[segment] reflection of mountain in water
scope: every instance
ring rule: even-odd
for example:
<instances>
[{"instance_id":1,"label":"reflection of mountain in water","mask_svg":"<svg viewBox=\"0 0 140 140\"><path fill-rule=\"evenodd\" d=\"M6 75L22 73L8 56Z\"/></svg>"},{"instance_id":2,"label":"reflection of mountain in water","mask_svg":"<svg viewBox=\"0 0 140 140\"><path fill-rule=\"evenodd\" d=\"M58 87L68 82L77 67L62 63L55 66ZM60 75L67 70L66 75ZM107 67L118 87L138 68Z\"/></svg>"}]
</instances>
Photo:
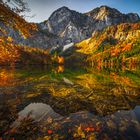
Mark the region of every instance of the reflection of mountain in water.
<instances>
[{"instance_id":1,"label":"reflection of mountain in water","mask_svg":"<svg viewBox=\"0 0 140 140\"><path fill-rule=\"evenodd\" d=\"M11 94L11 98L16 93L18 98L20 98L21 102L19 105L17 105L18 110L21 110L31 103L37 102L41 102L45 104L49 104L54 110L56 112L62 115L66 115L80 111L86 110L98 114L102 115L106 115L111 114L119 110L128 110L132 109L137 105L139 105L140 101L139 94L140 88L140 80L139 69L131 71L128 70L124 71L115 71L115 72L111 70L107 71L101 71L94 69L82 70L80 67L80 70L74 69L65 69L65 71L61 73L56 73L55 69L51 70L41 69L35 69L27 68L25 69L16 69L11 71L2 69L6 74L6 81L11 81L7 79L9 77L11 77L7 75L12 75L12 79L14 84L6 84L0 89L3 93L7 94ZM15 99L11 102L16 102ZM14 81L19 81L17 82L14 83Z\"/></svg>"},{"instance_id":2,"label":"reflection of mountain in water","mask_svg":"<svg viewBox=\"0 0 140 140\"><path fill-rule=\"evenodd\" d=\"M125 70L121 71L105 70L101 71L94 69L82 70L84 69L66 69L60 72L56 67L52 70L40 69L36 69L27 68L25 69L15 69L9 70L5 69L1 70L2 73L0 78L6 81L3 85L1 82L0 92L1 92L0 100L6 104L0 103L0 109L2 120L0 124L0 128L3 129L3 124L5 124L4 131L8 129L10 123L10 126L16 128L16 126L22 135L27 129L26 125L32 126L29 132L31 132L34 128L35 122L42 136L47 134L49 129L53 130L55 132L49 131L53 137L55 134L64 135L68 137L73 137L73 133L76 133L76 138L78 139L82 138L79 132L84 134L87 139L87 130L97 131L96 134L97 139L106 134L106 137L112 137L116 135L119 140L125 137L133 137L138 140L140 137L138 132L140 132L139 124L140 112L139 108L140 102L139 94L140 88L140 75L139 70ZM14 118L10 121L6 118L10 118L14 113ZM6 109L7 114L3 113ZM28 119L25 118L32 118L32 120ZM24 123L28 123L25 125ZM71 131L68 129L72 129Z\"/></svg>"}]
</instances>

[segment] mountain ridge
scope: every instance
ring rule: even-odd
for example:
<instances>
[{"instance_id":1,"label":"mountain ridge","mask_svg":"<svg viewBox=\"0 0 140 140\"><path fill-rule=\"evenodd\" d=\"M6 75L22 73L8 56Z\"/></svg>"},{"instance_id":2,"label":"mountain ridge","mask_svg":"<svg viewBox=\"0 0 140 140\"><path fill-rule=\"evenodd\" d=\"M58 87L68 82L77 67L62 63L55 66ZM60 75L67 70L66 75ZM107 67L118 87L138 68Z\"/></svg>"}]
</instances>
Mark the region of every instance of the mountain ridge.
<instances>
[{"instance_id":1,"label":"mountain ridge","mask_svg":"<svg viewBox=\"0 0 140 140\"><path fill-rule=\"evenodd\" d=\"M122 23L131 23L135 22L139 20L139 15L137 14L131 13L127 14L123 14L116 9L115 8L111 8L107 6L102 6L94 9L89 12L87 12L91 14L91 12L94 13L94 18L93 16L86 13L83 13L83 14L73 10L71 10L67 7L63 6L65 7L62 7L53 12L50 17L46 21L39 24L40 25L42 29L48 30L50 32L59 36L62 43L58 44L61 46L65 45L68 42L72 42L76 43L88 38L91 37L93 32L96 31L101 30L106 27L112 25L114 25Z\"/></svg>"},{"instance_id":2,"label":"mountain ridge","mask_svg":"<svg viewBox=\"0 0 140 140\"><path fill-rule=\"evenodd\" d=\"M56 51L58 52L62 52L66 50L66 48L71 49L69 48L74 46L70 44L74 44L80 42L93 36L97 34L97 32L102 32L102 30L109 26L116 25L123 23L128 23L133 24L131 23L136 22L140 19L137 14L130 13L125 15L113 8L102 6L98 8L93 9L92 12L90 11L91 16L77 12L73 10L71 10L67 7L62 7L53 12L51 16L45 21L41 23L29 23L27 22L21 17L9 9L7 9L4 5L0 5L1 10L0 13L0 34L3 40L6 36L6 39L10 40L14 40L15 41L11 41L12 45L18 44L20 46L26 46L34 48L39 48L47 50L49 50L49 53L52 53ZM3 34L4 30L7 33ZM6 22L2 21L4 19Z\"/></svg>"},{"instance_id":3,"label":"mountain ridge","mask_svg":"<svg viewBox=\"0 0 140 140\"><path fill-rule=\"evenodd\" d=\"M17 40L22 44L34 47L40 47L44 49L55 47L61 48L65 45L72 42L75 43L79 42L92 36L93 33L98 30L101 30L107 26L117 24L125 22L121 20L115 21L111 19L106 18L101 21L99 18L95 19L93 19L93 17L86 14L83 14L76 11L72 10L65 6L63 6L54 11L48 19L43 22L39 23L31 23L26 22L27 27L31 27L29 26L33 24L36 26L37 30L34 34L36 38L36 40L33 39L35 38L31 36L24 39L24 37L18 37L18 35L16 35ZM107 6L102 6L91 10L97 18L98 16L102 10L107 9L110 11L115 11L111 14L118 18L117 14L114 13L119 13L119 15L125 15L115 9ZM132 18L128 19L126 19L126 22L136 22L139 18L139 16L132 13L130 14ZM108 15L107 14L106 12L103 16L104 16ZM27 30L26 34L29 33ZM18 19L18 14L17 17ZM14 33L14 28L13 31ZM12 37L10 34L9 35Z\"/></svg>"},{"instance_id":4,"label":"mountain ridge","mask_svg":"<svg viewBox=\"0 0 140 140\"><path fill-rule=\"evenodd\" d=\"M87 59L86 60L87 62L91 62L98 65L113 65L118 63L121 64L126 63L135 64L140 62L140 54L139 56L140 50L140 22L136 22L138 23L122 23L118 25L114 25L106 27L105 29L100 32L96 32L92 37L79 43L76 45L79 52L87 55Z\"/></svg>"}]
</instances>

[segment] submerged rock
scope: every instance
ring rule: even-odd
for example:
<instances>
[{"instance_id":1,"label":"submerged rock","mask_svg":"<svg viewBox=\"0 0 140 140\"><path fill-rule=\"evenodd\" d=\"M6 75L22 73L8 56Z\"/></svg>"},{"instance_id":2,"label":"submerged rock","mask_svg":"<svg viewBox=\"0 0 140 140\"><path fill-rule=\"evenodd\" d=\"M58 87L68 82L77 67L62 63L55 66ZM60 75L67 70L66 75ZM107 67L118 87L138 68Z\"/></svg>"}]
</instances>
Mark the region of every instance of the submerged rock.
<instances>
[{"instance_id":1,"label":"submerged rock","mask_svg":"<svg viewBox=\"0 0 140 140\"><path fill-rule=\"evenodd\" d=\"M57 119L61 117L60 115L53 111L53 110L49 105L42 103L32 103L30 104L23 109L25 110L20 111L18 114L18 119L11 125L12 129L14 127L18 127L23 119L30 117L31 118L36 122L38 122L44 119L49 119L50 116L53 119Z\"/></svg>"}]
</instances>

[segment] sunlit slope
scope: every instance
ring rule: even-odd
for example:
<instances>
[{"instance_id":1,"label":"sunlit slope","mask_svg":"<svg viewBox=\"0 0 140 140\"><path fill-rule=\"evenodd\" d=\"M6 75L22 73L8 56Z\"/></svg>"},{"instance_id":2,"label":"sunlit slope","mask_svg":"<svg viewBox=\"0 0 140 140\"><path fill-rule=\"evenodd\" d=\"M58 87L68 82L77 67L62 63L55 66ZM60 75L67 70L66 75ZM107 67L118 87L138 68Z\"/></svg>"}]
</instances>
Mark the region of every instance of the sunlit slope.
<instances>
[{"instance_id":1,"label":"sunlit slope","mask_svg":"<svg viewBox=\"0 0 140 140\"><path fill-rule=\"evenodd\" d=\"M43 51L42 53L41 50L32 48L29 48L24 45L21 44L19 40L29 38L27 37L31 37L33 32L37 31L37 27L36 24L31 23L27 23L23 18L19 16L8 8L1 4L0 5L0 64L6 65L13 64L19 62L24 61L24 63L28 63L30 61L35 61L32 59L36 59L35 60L43 55ZM35 56L36 58L32 57ZM45 51L44 54L46 53ZM28 55L28 59L27 57Z\"/></svg>"},{"instance_id":2,"label":"sunlit slope","mask_svg":"<svg viewBox=\"0 0 140 140\"><path fill-rule=\"evenodd\" d=\"M103 31L99 32L94 32L92 37L77 44L76 45L78 49L78 52L85 54L89 55L88 56L87 60L90 61L98 62L99 63L111 61L115 63L116 62L131 62L136 63L134 62L139 62L140 58L140 22L136 23L130 23L132 24L125 23L118 25L106 27Z\"/></svg>"},{"instance_id":3,"label":"sunlit slope","mask_svg":"<svg viewBox=\"0 0 140 140\"><path fill-rule=\"evenodd\" d=\"M37 28L36 24L32 23L29 23L27 22L21 17L17 14L12 11L7 7L1 4L0 5L0 35L6 34L4 35L6 36L11 30L11 32L15 30L16 33L17 31L17 35L24 37L22 38L26 38L30 36L31 36L32 32L37 30Z\"/></svg>"},{"instance_id":4,"label":"sunlit slope","mask_svg":"<svg viewBox=\"0 0 140 140\"><path fill-rule=\"evenodd\" d=\"M47 39L49 35L47 34L39 33L38 30L37 24L33 23L29 23L25 21L22 17L15 13L8 7L7 7L4 5L0 4L0 65L4 65L23 64L51 64L53 60L53 62L57 62L63 63L63 58L55 56L56 57L52 57L49 55L49 51L48 49L44 49L38 48L35 46L33 45L37 45L38 47L38 42L41 43L43 42L40 40L44 40L44 36ZM48 43L45 39L45 44L49 44Z\"/></svg>"}]
</instances>

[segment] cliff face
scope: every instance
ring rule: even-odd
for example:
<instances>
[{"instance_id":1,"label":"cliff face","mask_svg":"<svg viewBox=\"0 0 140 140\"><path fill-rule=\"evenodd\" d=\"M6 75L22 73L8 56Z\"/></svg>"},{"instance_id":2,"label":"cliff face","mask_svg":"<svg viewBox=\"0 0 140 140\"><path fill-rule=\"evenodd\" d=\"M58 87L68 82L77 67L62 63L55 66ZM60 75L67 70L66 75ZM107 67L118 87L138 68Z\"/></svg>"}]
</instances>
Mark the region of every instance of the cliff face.
<instances>
[{"instance_id":1,"label":"cliff face","mask_svg":"<svg viewBox=\"0 0 140 140\"><path fill-rule=\"evenodd\" d=\"M91 36L94 27L93 20L93 19L83 14L71 10L66 7L62 7L54 12L47 21L40 24L41 29L44 30L48 30L49 32L58 36L63 39L63 44L67 43L68 42L77 42L82 40Z\"/></svg>"},{"instance_id":2,"label":"cliff face","mask_svg":"<svg viewBox=\"0 0 140 140\"><path fill-rule=\"evenodd\" d=\"M101 7L94 9L91 11L87 13L84 13L87 15L93 18L93 20L95 20L96 21L95 26L96 26L96 30L101 30L105 27L107 26L114 25L122 23L131 23L135 22L139 20L139 18L138 14L132 13L126 14L122 14L121 12L114 8L112 8L105 6L101 6Z\"/></svg>"},{"instance_id":3,"label":"cliff face","mask_svg":"<svg viewBox=\"0 0 140 140\"><path fill-rule=\"evenodd\" d=\"M91 37L92 33L97 32L95 31L101 30L106 27L112 25L114 25L122 23L131 23L135 22L139 20L139 16L138 15L133 13L127 14L123 14L117 10L116 9L105 6L101 6L101 7L95 9L87 13L83 14L77 12L69 9L70 8L64 7L60 8L54 12L53 13L48 20L39 24L40 29L43 30L47 30L47 31L60 37L60 43L58 40L58 44L60 45L64 45L68 43L73 42L75 43L88 38Z\"/></svg>"}]
</instances>

